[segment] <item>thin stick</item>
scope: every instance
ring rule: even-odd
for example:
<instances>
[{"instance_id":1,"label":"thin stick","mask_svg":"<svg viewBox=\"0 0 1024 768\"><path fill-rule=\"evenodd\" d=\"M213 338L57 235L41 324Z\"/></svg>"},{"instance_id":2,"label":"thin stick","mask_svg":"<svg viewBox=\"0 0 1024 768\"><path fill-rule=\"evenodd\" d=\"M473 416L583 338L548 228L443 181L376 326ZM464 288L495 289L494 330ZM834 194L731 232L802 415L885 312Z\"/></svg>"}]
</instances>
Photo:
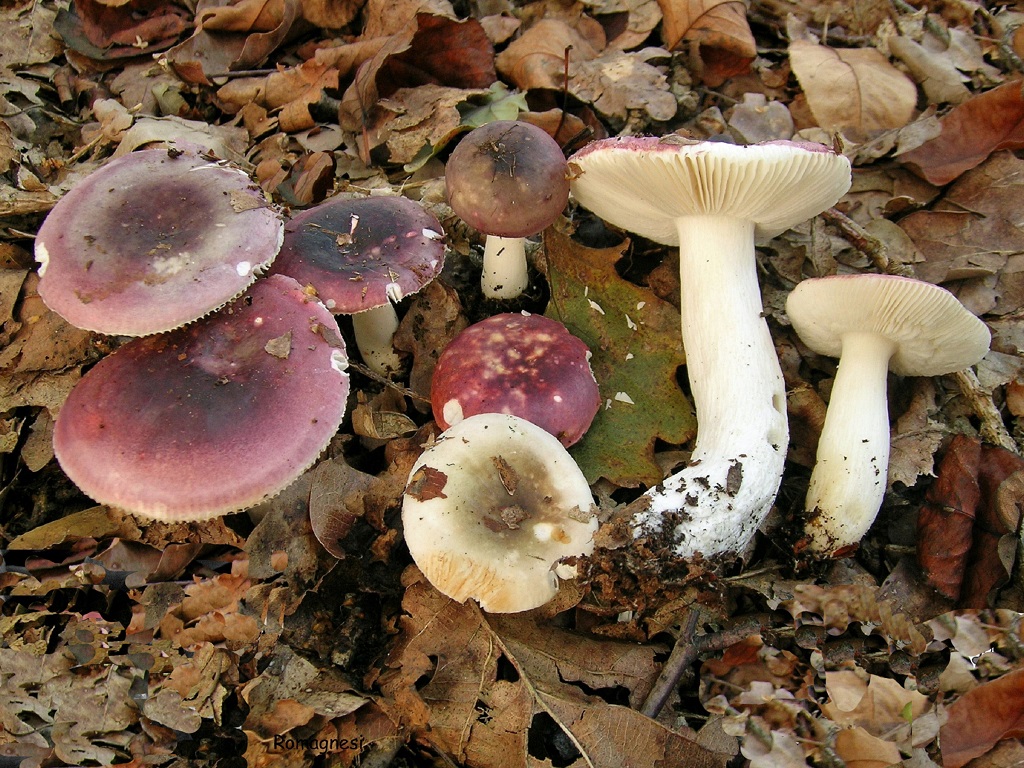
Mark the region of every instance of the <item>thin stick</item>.
<instances>
[{"instance_id":1,"label":"thin stick","mask_svg":"<svg viewBox=\"0 0 1024 768\"><path fill-rule=\"evenodd\" d=\"M913 271L900 261L891 259L888 253L888 249L883 242L866 231L861 226L833 207L820 214L824 219L838 228L845 239L852 244L855 248L869 257L876 269L884 273L907 277L913 277Z\"/></svg>"},{"instance_id":2,"label":"thin stick","mask_svg":"<svg viewBox=\"0 0 1024 768\"><path fill-rule=\"evenodd\" d=\"M979 433L984 441L999 446L1019 455L1020 448L1007 429L990 393L983 387L973 369L969 368L952 374L961 392L980 421Z\"/></svg>"},{"instance_id":3,"label":"thin stick","mask_svg":"<svg viewBox=\"0 0 1024 768\"><path fill-rule=\"evenodd\" d=\"M640 708L640 713L654 719L665 705L686 669L696 660L698 653L697 646L692 642L699 618L699 611L691 609L678 638L654 685Z\"/></svg>"}]
</instances>

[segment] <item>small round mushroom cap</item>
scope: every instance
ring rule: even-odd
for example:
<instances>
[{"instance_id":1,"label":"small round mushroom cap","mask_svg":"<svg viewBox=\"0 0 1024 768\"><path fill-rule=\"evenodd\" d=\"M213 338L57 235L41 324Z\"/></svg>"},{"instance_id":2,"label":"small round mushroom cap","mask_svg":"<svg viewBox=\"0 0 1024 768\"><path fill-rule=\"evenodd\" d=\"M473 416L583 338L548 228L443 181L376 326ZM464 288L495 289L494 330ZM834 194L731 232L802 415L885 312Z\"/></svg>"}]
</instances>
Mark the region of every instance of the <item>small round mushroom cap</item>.
<instances>
[{"instance_id":1,"label":"small round mushroom cap","mask_svg":"<svg viewBox=\"0 0 1024 768\"><path fill-rule=\"evenodd\" d=\"M296 214L287 224L282 248L271 272L289 275L305 285L312 285L327 307L336 314L353 314L383 306L389 302L398 303L404 296L414 294L436 277L443 267L444 249L443 230L437 219L420 204L401 196L350 198L336 197Z\"/></svg>"},{"instance_id":2,"label":"small round mushroom cap","mask_svg":"<svg viewBox=\"0 0 1024 768\"><path fill-rule=\"evenodd\" d=\"M565 207L569 195L568 166L558 143L543 130L531 124L518 121L496 121L474 129L461 139L445 165L446 187L450 205L458 216L481 233L511 238L526 237L539 233L554 222Z\"/></svg>"},{"instance_id":3,"label":"small round mushroom cap","mask_svg":"<svg viewBox=\"0 0 1024 768\"><path fill-rule=\"evenodd\" d=\"M41 226L34 245L41 278L38 292L48 306L75 326L104 334L138 336L174 329L208 314L242 293L275 258L284 236L281 215L270 206L260 188L241 170L186 149L150 149L130 153L111 161L73 187L53 208Z\"/></svg>"},{"instance_id":4,"label":"small round mushroom cap","mask_svg":"<svg viewBox=\"0 0 1024 768\"><path fill-rule=\"evenodd\" d=\"M446 347L439 359L433 375L431 396L434 417L443 430L478 413L504 413L519 416L545 429L567 447L578 441L588 429L600 406L601 401L598 386L589 363L590 351L582 341L570 333L561 322L539 315L506 313L493 316L466 328Z\"/></svg>"},{"instance_id":5,"label":"small round mushroom cap","mask_svg":"<svg viewBox=\"0 0 1024 768\"><path fill-rule=\"evenodd\" d=\"M679 245L676 219L685 216L716 215L754 221L756 240L767 240L835 205L852 183L849 160L818 143L779 141L750 145L735 145L721 142L695 141L672 137L619 137L594 141L569 158L574 198L582 205L613 225L663 244Z\"/></svg>"},{"instance_id":6,"label":"small round mushroom cap","mask_svg":"<svg viewBox=\"0 0 1024 768\"><path fill-rule=\"evenodd\" d=\"M505 414L481 414L469 417L442 433L438 441L426 449L413 466L403 501L403 521L406 541L416 564L435 588L455 600L476 599L484 610L498 613L521 612L550 602L558 590L559 579L575 575L560 561L567 557L591 554L597 525L590 488L575 462L551 434L523 419Z\"/></svg>"},{"instance_id":7,"label":"small round mushroom cap","mask_svg":"<svg viewBox=\"0 0 1024 768\"><path fill-rule=\"evenodd\" d=\"M244 509L280 492L314 462L336 432L344 416L349 386L345 347L334 317L292 278L273 276L258 281L239 299L214 315L176 331L132 340L94 366L73 389L59 413L54 428L54 452L62 468L80 489L98 502L157 519L199 520Z\"/></svg>"},{"instance_id":8,"label":"small round mushroom cap","mask_svg":"<svg viewBox=\"0 0 1024 768\"><path fill-rule=\"evenodd\" d=\"M842 335L853 332L868 332L885 337L897 346L889 364L890 370L901 376L936 376L964 369L978 362L988 351L991 337L987 326L963 306L954 295L939 286L909 278L889 275L859 274L807 279L799 283L787 299L787 313L801 340L816 353L838 358L842 354Z\"/></svg>"}]
</instances>

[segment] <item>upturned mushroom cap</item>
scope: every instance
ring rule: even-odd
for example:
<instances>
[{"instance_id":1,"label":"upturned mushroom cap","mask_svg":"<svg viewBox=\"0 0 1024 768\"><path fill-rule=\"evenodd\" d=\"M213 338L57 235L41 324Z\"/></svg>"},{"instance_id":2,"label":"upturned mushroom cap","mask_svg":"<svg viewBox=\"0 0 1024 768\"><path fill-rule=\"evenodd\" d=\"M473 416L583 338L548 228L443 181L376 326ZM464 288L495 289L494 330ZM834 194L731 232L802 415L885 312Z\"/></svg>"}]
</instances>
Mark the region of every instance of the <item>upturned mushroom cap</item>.
<instances>
[{"instance_id":1,"label":"upturned mushroom cap","mask_svg":"<svg viewBox=\"0 0 1024 768\"><path fill-rule=\"evenodd\" d=\"M427 448L413 466L402 505L405 538L415 562L436 589L455 600L476 599L485 611L504 613L525 611L540 606L555 597L560 577L572 576L558 563L564 558L592 553L597 522L590 488L579 468L557 440L541 428L513 415L481 414L467 418L442 433L437 442Z\"/></svg>"},{"instance_id":2,"label":"upturned mushroom cap","mask_svg":"<svg viewBox=\"0 0 1024 768\"><path fill-rule=\"evenodd\" d=\"M104 334L138 336L170 330L200 318L240 294L275 257L283 239L283 221L254 182L241 170L185 149L151 149L131 153L110 162L73 187L53 208L40 228L34 247L40 275L39 293L48 306L75 326Z\"/></svg>"},{"instance_id":3,"label":"upturned mushroom cap","mask_svg":"<svg viewBox=\"0 0 1024 768\"><path fill-rule=\"evenodd\" d=\"M433 376L431 396L435 420L444 429L478 413L504 413L519 416L545 429L567 447L578 441L589 427L600 406L601 401L597 383L589 364L590 352L586 345L557 321L540 315L521 313L495 315L465 329L446 347L439 359Z\"/></svg>"},{"instance_id":4,"label":"upturned mushroom cap","mask_svg":"<svg viewBox=\"0 0 1024 768\"><path fill-rule=\"evenodd\" d=\"M799 283L787 298L787 312L794 328L804 343L816 353L840 358L843 335L852 332L875 333L891 341L897 346L889 362L889 369L901 376L935 376L957 371L975 364L988 352L991 338L987 326L969 311L948 291L938 286L913 279L889 275L857 274L808 279Z\"/></svg>"},{"instance_id":5,"label":"upturned mushroom cap","mask_svg":"<svg viewBox=\"0 0 1024 768\"><path fill-rule=\"evenodd\" d=\"M336 314L353 314L398 302L405 296L416 293L439 274L443 266L444 249L443 230L436 218L418 203L400 196L352 198L336 197L297 214L287 223L283 246L271 272L291 276L303 284L312 285L327 307Z\"/></svg>"},{"instance_id":6,"label":"upturned mushroom cap","mask_svg":"<svg viewBox=\"0 0 1024 768\"><path fill-rule=\"evenodd\" d=\"M765 241L833 206L850 187L850 162L822 145L806 142L776 141L750 145L736 145L719 142L694 141L672 136L668 137L620 137L594 141L569 158L572 193L576 200L601 218L621 228L663 244L679 245L676 218L691 215L720 215L755 222L755 239Z\"/></svg>"},{"instance_id":7,"label":"upturned mushroom cap","mask_svg":"<svg viewBox=\"0 0 1024 768\"><path fill-rule=\"evenodd\" d=\"M526 237L539 233L555 221L567 203L569 191L566 160L557 142L541 129L531 124L518 121L496 121L474 129L461 139L446 164L445 178L450 205L458 216L481 233L506 237Z\"/></svg>"},{"instance_id":8,"label":"upturned mushroom cap","mask_svg":"<svg viewBox=\"0 0 1024 768\"><path fill-rule=\"evenodd\" d=\"M272 276L259 281L239 299L220 312L177 331L132 340L94 366L75 387L58 414L54 430L54 451L62 468L81 490L99 502L157 519L190 520L203 519L248 508L281 491L314 462L336 432L343 418L349 386L345 348L335 318L290 277Z\"/></svg>"}]
</instances>

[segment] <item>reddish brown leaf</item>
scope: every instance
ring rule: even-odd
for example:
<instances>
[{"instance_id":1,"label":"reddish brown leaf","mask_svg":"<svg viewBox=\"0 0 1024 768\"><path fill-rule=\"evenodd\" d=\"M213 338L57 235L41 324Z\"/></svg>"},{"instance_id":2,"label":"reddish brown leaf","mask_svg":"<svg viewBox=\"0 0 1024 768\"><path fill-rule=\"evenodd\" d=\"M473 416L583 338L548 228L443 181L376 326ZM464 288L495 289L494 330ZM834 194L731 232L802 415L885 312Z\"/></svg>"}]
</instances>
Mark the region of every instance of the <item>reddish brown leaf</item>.
<instances>
[{"instance_id":1,"label":"reddish brown leaf","mask_svg":"<svg viewBox=\"0 0 1024 768\"><path fill-rule=\"evenodd\" d=\"M945 596L955 600L959 597L968 555L972 547L975 513L981 498L978 477L981 449L980 439L958 434L953 438L939 467L937 479L928 490L917 520L917 558L929 584Z\"/></svg>"},{"instance_id":2,"label":"reddish brown leaf","mask_svg":"<svg viewBox=\"0 0 1024 768\"><path fill-rule=\"evenodd\" d=\"M1001 149L1024 149L1024 97L1020 80L1014 80L970 99L953 109L940 120L942 131L939 136L904 154L900 158L907 167L933 184L942 185L951 182L964 172L978 165L994 152Z\"/></svg>"},{"instance_id":3,"label":"reddish brown leaf","mask_svg":"<svg viewBox=\"0 0 1024 768\"><path fill-rule=\"evenodd\" d=\"M1000 447L985 445L982 449L978 480L981 494L981 503L978 508L974 534L974 540L964 581L960 606L970 608L990 608L996 590L1009 580L1017 544L1016 531L1019 524L1021 506L1024 502L1024 495L1020 491L1020 485L1024 477L1024 459Z\"/></svg>"},{"instance_id":4,"label":"reddish brown leaf","mask_svg":"<svg viewBox=\"0 0 1024 768\"><path fill-rule=\"evenodd\" d=\"M136 0L114 7L91 0L76 0L68 10L58 12L53 25L69 48L90 58L100 60L121 59L152 54L170 47L179 36L191 27L190 15L187 9L166 0Z\"/></svg>"},{"instance_id":5,"label":"reddish brown leaf","mask_svg":"<svg viewBox=\"0 0 1024 768\"><path fill-rule=\"evenodd\" d=\"M970 690L948 708L948 721L941 727L940 736L944 768L960 768L971 760L988 752L1001 740L1024 736L1024 669L1016 669L995 680L990 681Z\"/></svg>"},{"instance_id":6,"label":"reddish brown leaf","mask_svg":"<svg viewBox=\"0 0 1024 768\"><path fill-rule=\"evenodd\" d=\"M374 57L360 66L354 81L344 94L339 114L339 122L345 129L359 133L375 121L378 101L391 95L401 88L430 84L461 88L486 88L496 81L493 47L480 23L474 19L460 21L427 13L419 13L414 21L384 44Z\"/></svg>"}]
</instances>

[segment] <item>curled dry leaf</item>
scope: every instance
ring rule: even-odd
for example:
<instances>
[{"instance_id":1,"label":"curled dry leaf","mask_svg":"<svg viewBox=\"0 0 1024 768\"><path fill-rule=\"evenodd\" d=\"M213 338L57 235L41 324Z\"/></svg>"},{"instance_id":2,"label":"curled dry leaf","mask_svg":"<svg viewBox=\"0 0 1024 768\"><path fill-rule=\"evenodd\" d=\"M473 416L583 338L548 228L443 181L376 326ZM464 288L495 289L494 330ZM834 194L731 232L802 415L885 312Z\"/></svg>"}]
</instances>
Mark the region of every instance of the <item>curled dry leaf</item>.
<instances>
[{"instance_id":1,"label":"curled dry leaf","mask_svg":"<svg viewBox=\"0 0 1024 768\"><path fill-rule=\"evenodd\" d=\"M339 123L347 130L357 133L379 127L379 123L390 116L382 115L378 104L401 88L413 88L427 84L467 89L486 89L496 80L493 46L479 22L473 18L462 21L438 15L420 13L400 32L391 36L372 58L360 65L353 82L345 91L339 111ZM368 162L373 146L360 146L363 162Z\"/></svg>"},{"instance_id":2,"label":"curled dry leaf","mask_svg":"<svg viewBox=\"0 0 1024 768\"><path fill-rule=\"evenodd\" d=\"M1024 97L1021 80L1014 80L966 100L940 119L942 131L939 136L900 156L904 165L930 182L937 185L947 184L968 170L977 166L993 153L1001 149L1024 149Z\"/></svg>"},{"instance_id":3,"label":"curled dry leaf","mask_svg":"<svg viewBox=\"0 0 1024 768\"><path fill-rule=\"evenodd\" d=\"M204 13L210 24L209 30L200 22L192 36L168 50L167 58L177 73L186 83L210 86L209 76L242 69L254 69L263 63L285 40L300 16L299 0L273 0L267 4L249 3L237 11L220 10L225 6L207 8Z\"/></svg>"},{"instance_id":4,"label":"curled dry leaf","mask_svg":"<svg viewBox=\"0 0 1024 768\"><path fill-rule=\"evenodd\" d=\"M669 50L695 49L699 61L693 62L699 70L702 81L708 86L716 87L732 76L746 72L757 53L755 42L746 18L746 4L734 0L659 0L663 16L662 38Z\"/></svg>"},{"instance_id":5,"label":"curled dry leaf","mask_svg":"<svg viewBox=\"0 0 1024 768\"><path fill-rule=\"evenodd\" d=\"M191 19L185 6L166 0L125 0L125 2L103 3L96 0L77 0L69 8L58 11L53 23L54 28L70 49L89 58L102 61L130 58L149 54L166 49L191 27Z\"/></svg>"}]
</instances>

